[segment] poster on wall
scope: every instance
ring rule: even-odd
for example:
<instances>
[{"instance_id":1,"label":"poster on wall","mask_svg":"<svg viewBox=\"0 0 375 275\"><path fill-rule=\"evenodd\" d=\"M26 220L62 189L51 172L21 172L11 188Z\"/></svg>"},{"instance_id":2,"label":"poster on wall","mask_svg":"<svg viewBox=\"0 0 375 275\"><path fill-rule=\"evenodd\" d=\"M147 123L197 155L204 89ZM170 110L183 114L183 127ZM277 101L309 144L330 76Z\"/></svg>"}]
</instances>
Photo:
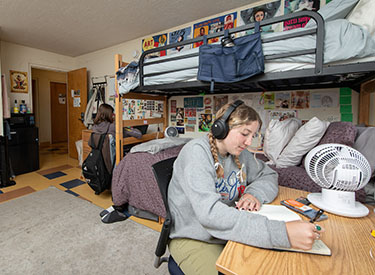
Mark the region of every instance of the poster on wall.
<instances>
[{"instance_id":1,"label":"poster on wall","mask_svg":"<svg viewBox=\"0 0 375 275\"><path fill-rule=\"evenodd\" d=\"M177 101L175 100L171 100L171 108L170 112L175 114L176 112Z\"/></svg>"},{"instance_id":2,"label":"poster on wall","mask_svg":"<svg viewBox=\"0 0 375 275\"><path fill-rule=\"evenodd\" d=\"M193 36L194 38L215 33L220 32L226 29L230 29L236 27L237 25L237 12L232 13L228 14L218 17L214 18L194 24L193 27ZM202 41L194 43L193 47L195 48L200 46L205 42ZM213 39L209 39L208 43L212 43L220 41L219 40L219 38L211 38Z\"/></svg>"},{"instance_id":3,"label":"poster on wall","mask_svg":"<svg viewBox=\"0 0 375 275\"><path fill-rule=\"evenodd\" d=\"M165 46L167 42L167 33L165 33L163 34L157 35L143 39L142 40L142 52L146 51L147 50L159 47ZM162 56L164 56L166 55L166 51L161 51L148 55L146 58Z\"/></svg>"},{"instance_id":4,"label":"poster on wall","mask_svg":"<svg viewBox=\"0 0 375 275\"><path fill-rule=\"evenodd\" d=\"M274 119L281 121L290 118L297 117L297 111L293 110L288 110L290 111L268 111L268 121L272 121L270 120Z\"/></svg>"},{"instance_id":5,"label":"poster on wall","mask_svg":"<svg viewBox=\"0 0 375 275\"><path fill-rule=\"evenodd\" d=\"M228 103L228 95L225 95L221 96L216 96L212 97L214 98L214 113L216 114L217 111L223 106Z\"/></svg>"},{"instance_id":6,"label":"poster on wall","mask_svg":"<svg viewBox=\"0 0 375 275\"><path fill-rule=\"evenodd\" d=\"M308 91L295 91L291 92L291 109L304 109L309 108L310 102L310 92Z\"/></svg>"},{"instance_id":7,"label":"poster on wall","mask_svg":"<svg viewBox=\"0 0 375 275\"><path fill-rule=\"evenodd\" d=\"M337 108L339 105L339 94L334 92L315 92L311 93L311 107L314 108Z\"/></svg>"},{"instance_id":8,"label":"poster on wall","mask_svg":"<svg viewBox=\"0 0 375 275\"><path fill-rule=\"evenodd\" d=\"M183 126L184 124L184 108L177 108L176 117L177 126Z\"/></svg>"},{"instance_id":9,"label":"poster on wall","mask_svg":"<svg viewBox=\"0 0 375 275\"><path fill-rule=\"evenodd\" d=\"M284 13L285 15L296 12L304 10L318 11L320 7L320 0L285 0L284 5ZM308 17L302 17L300 18L294 18L284 22L284 26L283 27L284 31L287 30L304 27L308 22L311 19Z\"/></svg>"},{"instance_id":10,"label":"poster on wall","mask_svg":"<svg viewBox=\"0 0 375 275\"><path fill-rule=\"evenodd\" d=\"M279 93L276 93L275 96L275 108L288 109L290 105L290 93L288 92L283 92Z\"/></svg>"},{"instance_id":11,"label":"poster on wall","mask_svg":"<svg viewBox=\"0 0 375 275\"><path fill-rule=\"evenodd\" d=\"M205 114L201 113L199 117L199 123L198 128L199 126L199 132L209 132L211 128L213 122L212 119L212 114Z\"/></svg>"},{"instance_id":12,"label":"poster on wall","mask_svg":"<svg viewBox=\"0 0 375 275\"><path fill-rule=\"evenodd\" d=\"M23 72L10 70L11 90L11 92L20 93L28 93L28 83L27 72Z\"/></svg>"},{"instance_id":13,"label":"poster on wall","mask_svg":"<svg viewBox=\"0 0 375 275\"><path fill-rule=\"evenodd\" d=\"M264 109L274 109L275 107L275 93L265 93L264 98Z\"/></svg>"},{"instance_id":14,"label":"poster on wall","mask_svg":"<svg viewBox=\"0 0 375 275\"><path fill-rule=\"evenodd\" d=\"M168 44L172 44L180 42L191 39L191 30L192 30L191 26L182 29L170 32L168 36L169 38ZM187 45L185 45L173 48L168 50L168 54L176 53L191 48L191 45L189 44Z\"/></svg>"},{"instance_id":15,"label":"poster on wall","mask_svg":"<svg viewBox=\"0 0 375 275\"><path fill-rule=\"evenodd\" d=\"M260 21L272 18L278 16L282 15L281 0L277 0L279 1L275 1L254 7L250 8L240 11L239 19L238 22L238 26L240 26L252 23L256 21ZM261 27L262 32L274 32L283 30L281 24L270 25ZM253 33L253 30L249 30L241 34L243 35Z\"/></svg>"},{"instance_id":16,"label":"poster on wall","mask_svg":"<svg viewBox=\"0 0 375 275\"><path fill-rule=\"evenodd\" d=\"M185 126L186 133L187 132L195 132L195 125L189 125L189 124Z\"/></svg>"}]
</instances>

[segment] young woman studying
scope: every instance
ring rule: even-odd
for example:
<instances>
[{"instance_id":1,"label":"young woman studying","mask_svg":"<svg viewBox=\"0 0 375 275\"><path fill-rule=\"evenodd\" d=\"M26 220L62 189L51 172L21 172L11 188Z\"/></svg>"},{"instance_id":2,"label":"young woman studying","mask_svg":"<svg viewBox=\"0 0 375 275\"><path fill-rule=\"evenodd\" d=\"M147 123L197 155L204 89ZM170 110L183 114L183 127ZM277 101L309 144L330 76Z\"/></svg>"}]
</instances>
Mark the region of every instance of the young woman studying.
<instances>
[{"instance_id":1,"label":"young woman studying","mask_svg":"<svg viewBox=\"0 0 375 275\"><path fill-rule=\"evenodd\" d=\"M231 240L254 246L266 248L279 247L292 247L308 250L324 230L317 231L313 223L302 221L285 222L272 220L260 215L252 214L251 211L258 211L263 203L271 203L278 194L278 174L260 160L256 160L253 154L246 149L251 143L253 137L261 127L261 120L258 113L238 99L235 103L224 105L217 113L216 119L209 134L201 138L195 139L184 146L174 164L174 169L168 192L168 202L173 221L170 237L169 249L172 256L185 274L217 274L215 263L227 240Z\"/></svg>"}]
</instances>

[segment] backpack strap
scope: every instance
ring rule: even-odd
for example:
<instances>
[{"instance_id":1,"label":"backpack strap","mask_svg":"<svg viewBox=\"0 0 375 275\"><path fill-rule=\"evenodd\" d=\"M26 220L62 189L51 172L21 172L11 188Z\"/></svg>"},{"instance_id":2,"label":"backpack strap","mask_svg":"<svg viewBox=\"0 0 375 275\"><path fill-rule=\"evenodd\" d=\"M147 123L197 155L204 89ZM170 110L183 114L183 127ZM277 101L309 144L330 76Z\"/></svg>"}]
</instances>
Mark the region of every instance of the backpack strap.
<instances>
[{"instance_id":1,"label":"backpack strap","mask_svg":"<svg viewBox=\"0 0 375 275\"><path fill-rule=\"evenodd\" d=\"M105 133L106 134L101 134L100 139L98 145L96 149L102 149L104 143L104 139L105 139L107 134Z\"/></svg>"},{"instance_id":2,"label":"backpack strap","mask_svg":"<svg viewBox=\"0 0 375 275\"><path fill-rule=\"evenodd\" d=\"M256 33L260 31L260 22L258 21L255 22L254 33Z\"/></svg>"},{"instance_id":3,"label":"backpack strap","mask_svg":"<svg viewBox=\"0 0 375 275\"><path fill-rule=\"evenodd\" d=\"M102 148L103 144L104 144L104 140L107 134L108 133L101 134L99 141L97 146L95 146L94 134L97 134L95 133L91 133L89 144L93 145L91 146L89 146L93 149L98 149Z\"/></svg>"}]
</instances>

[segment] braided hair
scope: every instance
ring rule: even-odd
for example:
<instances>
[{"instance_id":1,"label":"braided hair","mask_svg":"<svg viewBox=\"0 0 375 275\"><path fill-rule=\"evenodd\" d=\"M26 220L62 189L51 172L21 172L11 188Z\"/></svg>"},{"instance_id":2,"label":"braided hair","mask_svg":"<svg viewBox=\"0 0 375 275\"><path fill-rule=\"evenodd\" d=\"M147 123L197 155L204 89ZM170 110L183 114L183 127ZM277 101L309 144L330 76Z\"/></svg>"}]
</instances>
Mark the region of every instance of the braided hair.
<instances>
[{"instance_id":1,"label":"braided hair","mask_svg":"<svg viewBox=\"0 0 375 275\"><path fill-rule=\"evenodd\" d=\"M229 117L227 121L230 130L236 127L256 121L259 123L259 129L261 128L262 122L260 117L258 113L252 108L244 104L241 104L235 109ZM216 139L213 135L211 130L208 135L210 146L211 152L215 163L219 163L218 154L218 149L216 145ZM216 119L220 119L232 103L228 103L219 109L216 115ZM216 171L217 177L220 178L224 177L224 168L220 165L216 165ZM239 169L241 170L242 166L238 156L234 156L234 161ZM242 169L242 178L246 180L246 174Z\"/></svg>"}]
</instances>

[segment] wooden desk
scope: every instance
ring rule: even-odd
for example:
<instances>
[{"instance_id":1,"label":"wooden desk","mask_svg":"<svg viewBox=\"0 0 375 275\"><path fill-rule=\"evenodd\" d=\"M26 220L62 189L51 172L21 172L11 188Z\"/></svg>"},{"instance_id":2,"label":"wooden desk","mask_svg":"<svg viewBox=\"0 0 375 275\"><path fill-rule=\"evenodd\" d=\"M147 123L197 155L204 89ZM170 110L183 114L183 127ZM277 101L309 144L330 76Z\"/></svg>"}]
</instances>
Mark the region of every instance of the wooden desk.
<instances>
[{"instance_id":1,"label":"wooden desk","mask_svg":"<svg viewBox=\"0 0 375 275\"><path fill-rule=\"evenodd\" d=\"M305 274L341 274L375 274L375 238L371 236L371 232L375 227L375 215L372 206L368 206L370 213L367 217L359 218L347 218L328 213L329 219L318 223L325 227L326 231L322 237L322 239L331 250L332 256L311 255L306 253L288 252L282 252L257 248L231 241L228 242L216 263L216 269L225 274L236 274L240 275L244 274L248 275L253 274L296 274L300 275ZM280 187L279 195L273 204L279 204L280 200L291 198L296 198L300 196L305 196L309 193L303 191L282 187ZM374 260L370 255L371 247Z\"/></svg>"}]
</instances>

